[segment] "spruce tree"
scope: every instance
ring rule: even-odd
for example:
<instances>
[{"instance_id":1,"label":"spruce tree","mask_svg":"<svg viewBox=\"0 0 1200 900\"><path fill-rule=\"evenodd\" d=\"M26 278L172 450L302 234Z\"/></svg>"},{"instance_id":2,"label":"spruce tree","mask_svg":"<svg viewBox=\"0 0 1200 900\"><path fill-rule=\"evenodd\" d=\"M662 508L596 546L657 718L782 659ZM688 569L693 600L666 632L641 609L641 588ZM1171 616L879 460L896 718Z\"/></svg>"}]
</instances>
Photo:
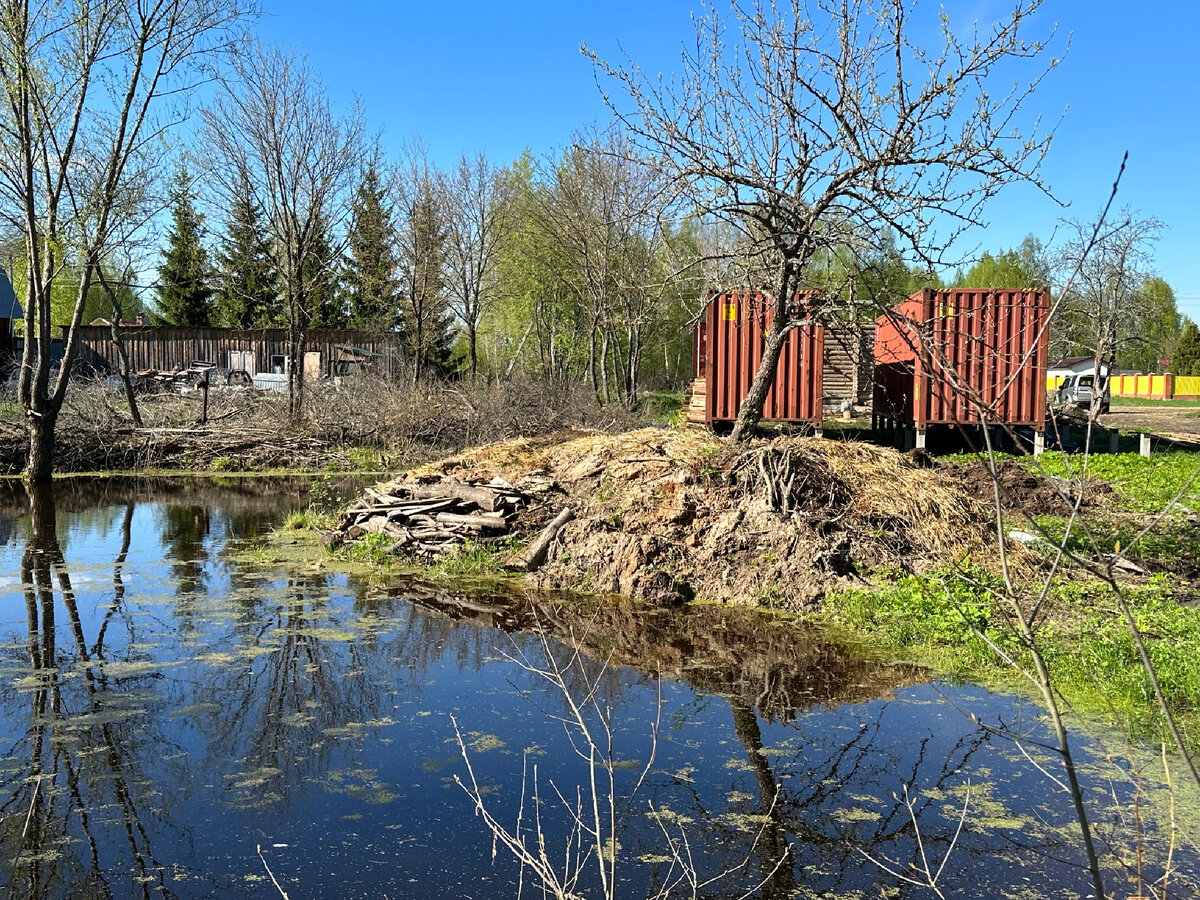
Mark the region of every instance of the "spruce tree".
<instances>
[{"instance_id":1,"label":"spruce tree","mask_svg":"<svg viewBox=\"0 0 1200 900\"><path fill-rule=\"evenodd\" d=\"M348 239L348 253L343 283L351 325L356 328L371 330L389 330L397 327L399 316L400 286L396 253L397 234L391 213L385 203L385 195L376 166L373 162L366 170L353 202L351 223Z\"/></svg>"},{"instance_id":2,"label":"spruce tree","mask_svg":"<svg viewBox=\"0 0 1200 900\"><path fill-rule=\"evenodd\" d=\"M254 198L248 179L243 177L238 195L233 199L224 237L216 258L220 269L220 292L217 303L217 320L221 325L243 329L268 326L278 320L279 284L274 262L262 229L262 210Z\"/></svg>"},{"instance_id":3,"label":"spruce tree","mask_svg":"<svg viewBox=\"0 0 1200 900\"><path fill-rule=\"evenodd\" d=\"M310 254L306 257L302 274L307 294L308 327L323 329L338 329L346 327L347 315L343 301L344 296L341 286L341 271L344 263L330 241L327 223L322 220L318 225Z\"/></svg>"},{"instance_id":4,"label":"spruce tree","mask_svg":"<svg viewBox=\"0 0 1200 900\"><path fill-rule=\"evenodd\" d=\"M1195 323L1187 321L1183 329L1171 361L1170 371L1177 375L1185 376L1200 374L1200 331Z\"/></svg>"},{"instance_id":5,"label":"spruce tree","mask_svg":"<svg viewBox=\"0 0 1200 900\"><path fill-rule=\"evenodd\" d=\"M207 253L202 243L202 218L195 208L187 172L181 171L176 181L171 228L157 287L159 312L166 321L177 326L206 327L211 324L213 310L212 306L211 269Z\"/></svg>"}]
</instances>

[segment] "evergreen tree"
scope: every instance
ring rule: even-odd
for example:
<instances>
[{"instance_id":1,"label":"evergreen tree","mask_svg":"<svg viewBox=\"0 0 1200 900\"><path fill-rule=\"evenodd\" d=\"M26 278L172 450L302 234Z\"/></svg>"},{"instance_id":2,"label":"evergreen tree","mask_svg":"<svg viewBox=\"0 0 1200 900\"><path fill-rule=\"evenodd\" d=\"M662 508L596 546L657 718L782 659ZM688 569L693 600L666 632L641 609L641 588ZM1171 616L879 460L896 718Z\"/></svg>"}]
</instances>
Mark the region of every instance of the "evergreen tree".
<instances>
[{"instance_id":1,"label":"evergreen tree","mask_svg":"<svg viewBox=\"0 0 1200 900\"><path fill-rule=\"evenodd\" d=\"M391 213L384 203L385 194L376 166L373 162L364 173L352 206L352 218L348 240L348 255L343 282L345 301L351 325L356 328L372 330L390 330L397 327L399 320L400 282L398 276L398 262L395 251L397 235Z\"/></svg>"},{"instance_id":2,"label":"evergreen tree","mask_svg":"<svg viewBox=\"0 0 1200 900\"><path fill-rule=\"evenodd\" d=\"M321 221L314 239L312 251L306 258L301 276L305 285L309 327L320 329L337 329L346 327L348 317L343 302L340 273L344 262L331 244L326 221Z\"/></svg>"},{"instance_id":3,"label":"evergreen tree","mask_svg":"<svg viewBox=\"0 0 1200 900\"><path fill-rule=\"evenodd\" d=\"M447 234L443 210L435 192L432 180L427 175L419 179L413 190L401 243L402 292L406 303L404 337L413 365L414 383L430 370L449 375L453 337L453 318L445 299L444 270Z\"/></svg>"},{"instance_id":4,"label":"evergreen tree","mask_svg":"<svg viewBox=\"0 0 1200 900\"><path fill-rule=\"evenodd\" d=\"M159 312L166 321L177 326L205 327L211 324L213 310L212 306L211 269L207 253L202 243L202 217L195 209L187 172L181 171L176 182L172 221L163 263L159 270L159 283L157 287Z\"/></svg>"},{"instance_id":5,"label":"evergreen tree","mask_svg":"<svg viewBox=\"0 0 1200 900\"><path fill-rule=\"evenodd\" d=\"M248 179L242 178L241 188L232 203L224 237L216 258L220 268L221 288L217 303L217 321L225 327L250 328L267 326L278 319L278 305L279 287L277 274L267 241L263 234L261 208L255 200Z\"/></svg>"},{"instance_id":6,"label":"evergreen tree","mask_svg":"<svg viewBox=\"0 0 1200 900\"><path fill-rule=\"evenodd\" d=\"M1171 361L1170 370L1177 375L1200 375L1200 331L1195 323L1188 320L1185 325L1180 336Z\"/></svg>"}]
</instances>

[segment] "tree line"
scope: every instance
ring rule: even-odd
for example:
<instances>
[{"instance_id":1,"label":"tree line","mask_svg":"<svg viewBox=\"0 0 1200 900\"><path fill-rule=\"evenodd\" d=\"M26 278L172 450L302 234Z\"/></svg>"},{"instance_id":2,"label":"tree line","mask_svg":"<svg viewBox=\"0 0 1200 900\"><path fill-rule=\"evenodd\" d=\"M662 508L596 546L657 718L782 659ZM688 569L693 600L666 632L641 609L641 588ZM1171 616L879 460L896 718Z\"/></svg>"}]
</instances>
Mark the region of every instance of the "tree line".
<instances>
[{"instance_id":1,"label":"tree line","mask_svg":"<svg viewBox=\"0 0 1200 900\"><path fill-rule=\"evenodd\" d=\"M791 299L800 291L820 290L829 319L864 324L917 288L951 281L994 287L1071 286L1055 319L1055 348L1151 365L1179 338L1180 326L1169 286L1153 277L1149 251L1160 224L1131 215L1093 235L1085 223L1065 223L1053 254L1037 239L956 268L965 234L988 225L987 205L1011 184L1052 192L1039 173L1053 136L1030 107L1039 83L1061 63L1030 30L1039 0L1023 0L989 31L964 40L946 28L937 39L911 23L917 8L868 0L811 8L797 1L758 9L709 10L695 20L696 38L670 79L651 79L632 61L610 62L587 50L612 113L611 126L578 131L555 153L500 162L472 154L441 168L416 144L391 159L368 129L363 108L337 109L304 57L254 40L243 0L78 0L78 6L13 4L0 18L0 81L5 99L0 144L10 263L26 311L18 393L31 430L31 473L48 476L52 434L78 344L74 326L67 332L61 368L52 368L51 335L106 312L119 344L121 322L148 305L134 272L156 270L152 305L167 322L288 329L291 360L303 358L309 328L344 326L391 332L414 380L437 375L507 377L521 369L545 380L588 384L600 402L634 404L646 388L681 386L690 370L690 331L710 288L754 287L779 300L764 358L735 434L752 430L787 334L803 320ZM168 139L185 119L200 123L183 169ZM992 91L995 70L1022 66L1028 77L1002 93ZM293 363L289 395L294 414L303 409L305 384ZM215 97L195 114L196 87L215 80ZM153 225L170 213L166 245L159 248Z\"/></svg>"}]
</instances>

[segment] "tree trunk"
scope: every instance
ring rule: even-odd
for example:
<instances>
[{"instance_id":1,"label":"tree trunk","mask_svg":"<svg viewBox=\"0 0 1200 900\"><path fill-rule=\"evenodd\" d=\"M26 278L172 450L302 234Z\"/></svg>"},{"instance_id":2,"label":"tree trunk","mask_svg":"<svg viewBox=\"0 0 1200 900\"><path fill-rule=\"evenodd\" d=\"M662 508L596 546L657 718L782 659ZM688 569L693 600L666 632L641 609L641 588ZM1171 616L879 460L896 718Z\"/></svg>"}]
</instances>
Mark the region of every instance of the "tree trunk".
<instances>
[{"instance_id":1,"label":"tree trunk","mask_svg":"<svg viewBox=\"0 0 1200 900\"><path fill-rule=\"evenodd\" d=\"M469 372L472 379L476 377L478 368L477 347L477 323L473 320L467 323L468 339L469 367Z\"/></svg>"},{"instance_id":2,"label":"tree trunk","mask_svg":"<svg viewBox=\"0 0 1200 900\"><path fill-rule=\"evenodd\" d=\"M303 412L306 382L305 361L307 346L307 324L302 324L299 330L297 360L293 365L299 371L294 371L293 375L297 389L293 417L297 422L301 417Z\"/></svg>"},{"instance_id":3,"label":"tree trunk","mask_svg":"<svg viewBox=\"0 0 1200 900\"><path fill-rule=\"evenodd\" d=\"M740 699L733 699L730 703L735 733L743 746L758 787L759 813L766 818L760 835L760 850L761 896L767 900L781 900L794 896L796 885L792 858L782 814L781 789L764 753L761 731L754 708Z\"/></svg>"},{"instance_id":4,"label":"tree trunk","mask_svg":"<svg viewBox=\"0 0 1200 900\"><path fill-rule=\"evenodd\" d=\"M29 413L27 417L27 426L29 438L29 453L23 479L30 484L47 484L52 480L55 448L54 443L57 411L46 411L39 413Z\"/></svg>"},{"instance_id":5,"label":"tree trunk","mask_svg":"<svg viewBox=\"0 0 1200 900\"><path fill-rule=\"evenodd\" d=\"M742 403L731 437L734 442L746 441L752 436L761 420L767 394L774 380L780 356L788 334L794 326L790 319L791 270L789 263L784 262L780 278L780 288L775 297L770 331L766 336L763 357L747 395Z\"/></svg>"},{"instance_id":6,"label":"tree trunk","mask_svg":"<svg viewBox=\"0 0 1200 900\"><path fill-rule=\"evenodd\" d=\"M131 416L134 423L139 428L143 426L143 422L137 402L131 376L129 354L116 319L111 322L112 338L118 354L118 369L124 388Z\"/></svg>"},{"instance_id":7,"label":"tree trunk","mask_svg":"<svg viewBox=\"0 0 1200 900\"><path fill-rule=\"evenodd\" d=\"M602 384L601 383L602 391L597 391L597 399L602 404L607 404L611 402L611 394L608 367L609 333L605 328L601 344L601 349L599 359L599 367Z\"/></svg>"}]
</instances>

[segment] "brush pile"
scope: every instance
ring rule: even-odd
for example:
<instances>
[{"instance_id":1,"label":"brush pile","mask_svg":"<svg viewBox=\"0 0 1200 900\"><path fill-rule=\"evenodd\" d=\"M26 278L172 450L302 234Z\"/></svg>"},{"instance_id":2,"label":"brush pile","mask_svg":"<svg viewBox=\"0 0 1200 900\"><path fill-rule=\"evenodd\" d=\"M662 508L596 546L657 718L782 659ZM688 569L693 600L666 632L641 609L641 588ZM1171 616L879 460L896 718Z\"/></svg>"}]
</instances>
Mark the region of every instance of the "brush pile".
<instances>
[{"instance_id":1,"label":"brush pile","mask_svg":"<svg viewBox=\"0 0 1200 900\"><path fill-rule=\"evenodd\" d=\"M519 512L528 507L532 498L500 477L485 481L461 481L450 478L428 478L412 483L395 483L380 489L368 489L353 506L342 515L333 540L335 544L352 543L370 534L382 534L394 539L387 551L433 558L447 554L466 542L483 543L502 541L510 534Z\"/></svg>"}]
</instances>

